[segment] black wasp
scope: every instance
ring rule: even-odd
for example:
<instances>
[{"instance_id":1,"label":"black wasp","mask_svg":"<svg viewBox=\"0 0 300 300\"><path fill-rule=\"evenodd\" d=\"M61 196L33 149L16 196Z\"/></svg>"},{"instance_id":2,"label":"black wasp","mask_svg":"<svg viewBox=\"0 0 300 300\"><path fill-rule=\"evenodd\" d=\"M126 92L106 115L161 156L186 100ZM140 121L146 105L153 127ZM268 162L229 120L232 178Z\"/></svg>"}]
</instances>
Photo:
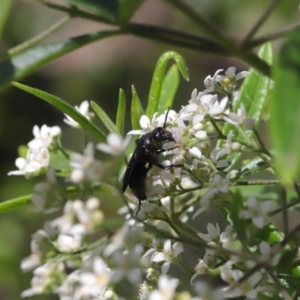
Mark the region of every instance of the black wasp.
<instances>
[{"instance_id":1,"label":"black wasp","mask_svg":"<svg viewBox=\"0 0 300 300\"><path fill-rule=\"evenodd\" d=\"M163 127L157 127L152 131L148 133L143 135L138 139L136 139L136 147L134 152L130 160L125 173L123 181L122 191L124 192L128 185L131 189L134 196L138 198L139 202L138 208L136 214L140 211L141 201L147 199L146 192L146 179L148 171L152 168L153 164L154 165L162 169L166 168L159 162L158 157L162 152L168 151L179 147L174 138L171 132L170 132L165 128L168 115L170 108L167 112L165 118ZM166 142L174 142L175 144L174 148L166 149L162 148L162 145ZM173 165L167 166L172 167Z\"/></svg>"}]
</instances>

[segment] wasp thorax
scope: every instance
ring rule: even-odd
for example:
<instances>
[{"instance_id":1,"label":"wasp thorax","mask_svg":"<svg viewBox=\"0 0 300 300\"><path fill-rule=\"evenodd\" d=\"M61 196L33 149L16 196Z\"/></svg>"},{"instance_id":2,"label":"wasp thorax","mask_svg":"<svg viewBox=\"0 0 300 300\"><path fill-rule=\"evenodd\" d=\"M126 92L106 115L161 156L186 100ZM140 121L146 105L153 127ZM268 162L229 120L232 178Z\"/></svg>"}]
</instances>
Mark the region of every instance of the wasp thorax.
<instances>
[{"instance_id":1,"label":"wasp thorax","mask_svg":"<svg viewBox=\"0 0 300 300\"><path fill-rule=\"evenodd\" d=\"M151 135L152 139L153 139L158 142L170 141L174 141L175 143L175 140L171 132L162 127L158 127L152 131Z\"/></svg>"}]
</instances>

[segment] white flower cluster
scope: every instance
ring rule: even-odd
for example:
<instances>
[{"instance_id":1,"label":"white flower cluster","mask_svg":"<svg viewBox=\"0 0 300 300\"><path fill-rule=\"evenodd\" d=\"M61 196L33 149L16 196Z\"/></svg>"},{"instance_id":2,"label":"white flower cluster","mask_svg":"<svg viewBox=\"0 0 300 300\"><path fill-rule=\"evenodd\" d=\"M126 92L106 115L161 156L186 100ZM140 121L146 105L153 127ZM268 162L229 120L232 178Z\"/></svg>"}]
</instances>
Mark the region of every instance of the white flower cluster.
<instances>
[{"instance_id":1,"label":"white flower cluster","mask_svg":"<svg viewBox=\"0 0 300 300\"><path fill-rule=\"evenodd\" d=\"M175 299L197 300L206 299L222 299L242 296L256 300L260 282L265 279L270 282L269 276L258 267L259 262L269 260L274 266L280 259L264 241L255 249L247 245L250 241L248 226L255 234L269 223L269 212L274 208L271 201L260 202L257 198L251 197L244 203L239 203L241 209L227 219L227 227L207 223L207 233L202 233L194 221L201 213L211 208L224 208L232 202L230 185L240 172L231 167L230 155L242 148L236 129L229 131L226 136L221 133L220 124L227 123L246 130L253 128L255 122L248 118L243 103L236 112L232 112L236 82L246 76L248 72L235 73L235 68L230 68L222 75L219 69L213 77L209 76L204 80L205 90L200 92L193 90L188 104L181 107L180 111L169 110L162 115L154 114L152 120L143 115L140 120L141 130L131 130L124 139L116 133L110 133L107 137L107 143L100 143L95 146L89 142L82 153L65 153L69 162L64 174L64 188L62 188L54 169L48 168L50 159L49 151L59 145L58 137L61 130L57 127L34 127L35 139L28 143L28 159L19 158L16 163L20 170L8 174L30 177L48 170L45 180L37 185L32 199L36 208L49 214L63 207L62 214L45 223L44 229L38 231L32 236L31 255L22 261L21 268L25 271L33 271L32 287L22 293L23 297L44 293L56 293L61 300L112 299L170 300ZM109 220L102 211L97 193L98 189L122 197L118 190L110 186L111 182L103 184L101 180L106 176L107 164L95 158L95 149L121 159L135 135L144 135L165 124L167 129L173 136L179 147L174 148L174 143L165 144L164 149L173 149L162 153L162 164L166 169L153 168L147 173L146 192L148 201L144 201L137 217L132 212L137 208L130 202L120 209L119 214L126 220ZM226 286L215 288L205 281L206 276L217 273ZM88 101L76 108L85 117L90 118ZM236 227L239 220L245 227L244 240L240 241L242 235ZM65 123L78 128L78 123L66 115ZM215 92L222 92L227 96L219 102ZM246 257L237 255L246 249ZM198 254L190 255L192 247ZM254 256L253 260L249 259L251 250ZM259 261L256 256L263 256ZM171 165L178 167L166 168Z\"/></svg>"},{"instance_id":2,"label":"white flower cluster","mask_svg":"<svg viewBox=\"0 0 300 300\"><path fill-rule=\"evenodd\" d=\"M55 139L61 134L61 129L57 126L50 127L43 125L40 129L36 126L34 126L33 131L34 139L28 143L28 148L26 158L21 157L17 158L15 163L19 170L9 172L8 175L23 175L27 178L31 178L30 177L40 173L41 171L46 170L49 165L50 159L49 148L56 143Z\"/></svg>"}]
</instances>

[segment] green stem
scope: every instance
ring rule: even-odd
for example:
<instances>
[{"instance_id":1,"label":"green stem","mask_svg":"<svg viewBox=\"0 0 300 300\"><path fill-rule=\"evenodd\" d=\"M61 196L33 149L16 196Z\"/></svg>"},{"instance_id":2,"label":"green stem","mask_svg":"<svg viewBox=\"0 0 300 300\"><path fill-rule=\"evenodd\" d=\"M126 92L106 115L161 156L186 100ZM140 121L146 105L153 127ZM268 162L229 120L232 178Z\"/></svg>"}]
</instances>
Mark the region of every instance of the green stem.
<instances>
[{"instance_id":1,"label":"green stem","mask_svg":"<svg viewBox=\"0 0 300 300\"><path fill-rule=\"evenodd\" d=\"M226 56L230 54L224 48L213 41L209 39L202 37L185 33L180 31L168 29L157 26L141 24L133 23L129 23L124 32L132 34L139 37L151 39L156 41L160 41L166 43L179 46L186 48L204 52L218 54Z\"/></svg>"},{"instance_id":2,"label":"green stem","mask_svg":"<svg viewBox=\"0 0 300 300\"><path fill-rule=\"evenodd\" d=\"M274 210L268 213L270 214L267 215L271 216L276 215L276 214L288 209L300 203L300 198L299 198L295 200L286 205Z\"/></svg>"},{"instance_id":3,"label":"green stem","mask_svg":"<svg viewBox=\"0 0 300 300\"><path fill-rule=\"evenodd\" d=\"M65 6L51 3L46 1L40 0L28 0L30 1L37 4L43 5L49 8L67 13L72 17L79 17L81 18L99 22L107 23L115 26L115 22L106 18L100 16L92 13L86 12L82 10L75 6Z\"/></svg>"},{"instance_id":4,"label":"green stem","mask_svg":"<svg viewBox=\"0 0 300 300\"><path fill-rule=\"evenodd\" d=\"M271 155L267 149L266 148L257 130L254 127L253 131L256 138L260 146L261 150L261 152L263 152L269 156L271 156Z\"/></svg>"},{"instance_id":5,"label":"green stem","mask_svg":"<svg viewBox=\"0 0 300 300\"><path fill-rule=\"evenodd\" d=\"M279 180L263 180L243 181L239 180L230 183L230 186L247 186L264 185L277 185L281 184L281 181Z\"/></svg>"},{"instance_id":6,"label":"green stem","mask_svg":"<svg viewBox=\"0 0 300 300\"><path fill-rule=\"evenodd\" d=\"M35 45L44 39L51 34L58 30L64 25L71 19L70 16L66 16L48 28L47 29L36 36L17 46L10 49L7 53L7 55L13 56L14 55L21 52L26 50Z\"/></svg>"},{"instance_id":7,"label":"green stem","mask_svg":"<svg viewBox=\"0 0 300 300\"><path fill-rule=\"evenodd\" d=\"M275 8L279 1L280 0L272 0L263 13L258 19L255 24L244 38L240 44L240 46L242 49L244 45L248 43L260 28L268 19L268 18Z\"/></svg>"},{"instance_id":8,"label":"green stem","mask_svg":"<svg viewBox=\"0 0 300 300\"><path fill-rule=\"evenodd\" d=\"M287 210L283 210L282 213L283 225L283 229L285 236L287 235L289 231L288 226L288 219ZM284 187L280 187L280 199L283 207L287 205L287 195L286 191Z\"/></svg>"},{"instance_id":9,"label":"green stem","mask_svg":"<svg viewBox=\"0 0 300 300\"><path fill-rule=\"evenodd\" d=\"M216 41L221 44L224 49L227 49L228 52L231 53L235 52L235 49L233 40L232 40L227 37L229 36L222 33L219 27L216 26L204 17L200 12L196 12L196 10L184 2L180 0L165 0L165 2L176 8L180 13L182 13L188 17L188 19L192 20L200 29L210 36Z\"/></svg>"},{"instance_id":10,"label":"green stem","mask_svg":"<svg viewBox=\"0 0 300 300\"><path fill-rule=\"evenodd\" d=\"M285 36L291 32L295 29L299 27L299 24L295 24L297 25L294 25L279 31L273 33L265 34L261 37L259 37L250 41L245 45L244 46L244 50L249 50L270 41L285 37Z\"/></svg>"}]
</instances>

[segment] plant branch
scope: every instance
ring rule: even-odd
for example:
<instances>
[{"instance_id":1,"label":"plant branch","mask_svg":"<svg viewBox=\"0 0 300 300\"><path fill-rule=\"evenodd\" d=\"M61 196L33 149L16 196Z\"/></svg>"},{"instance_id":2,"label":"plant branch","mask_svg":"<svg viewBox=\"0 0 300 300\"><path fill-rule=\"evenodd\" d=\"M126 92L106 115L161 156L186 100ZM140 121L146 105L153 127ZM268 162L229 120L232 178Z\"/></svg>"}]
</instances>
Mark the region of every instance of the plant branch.
<instances>
[{"instance_id":1,"label":"plant branch","mask_svg":"<svg viewBox=\"0 0 300 300\"><path fill-rule=\"evenodd\" d=\"M279 180L259 180L247 181L237 180L239 181L234 181L230 183L230 186L245 186L262 185L276 185L281 184L281 181Z\"/></svg>"},{"instance_id":2,"label":"plant branch","mask_svg":"<svg viewBox=\"0 0 300 300\"><path fill-rule=\"evenodd\" d=\"M229 55L229 54L224 48L213 41L209 39L202 37L189 34L174 30L168 29L163 28L158 26L148 25L134 23L130 23L124 30L126 32L137 36L167 43L199 51L216 54Z\"/></svg>"},{"instance_id":3,"label":"plant branch","mask_svg":"<svg viewBox=\"0 0 300 300\"><path fill-rule=\"evenodd\" d=\"M226 37L220 30L221 29L217 27L203 16L200 12L196 12L195 9L190 6L184 2L180 0L165 0L163 1L174 7L180 12L187 16L188 18L189 19L193 21L201 30L210 36L219 43L226 49L230 52L234 52L235 47L233 42L234 41L230 39L226 33Z\"/></svg>"},{"instance_id":4,"label":"plant branch","mask_svg":"<svg viewBox=\"0 0 300 300\"><path fill-rule=\"evenodd\" d=\"M277 4L278 4L279 0L272 0L266 9L256 22L256 23L240 43L240 47L243 48L244 45L247 44L260 28L268 19L268 18L273 11Z\"/></svg>"},{"instance_id":5,"label":"plant branch","mask_svg":"<svg viewBox=\"0 0 300 300\"><path fill-rule=\"evenodd\" d=\"M243 49L245 50L249 49L249 50L262 44L266 43L266 42L281 38L282 38L290 32L294 30L295 28L299 27L299 24L297 24L279 31L273 33L265 34L262 36L252 40L245 44Z\"/></svg>"},{"instance_id":6,"label":"plant branch","mask_svg":"<svg viewBox=\"0 0 300 300\"><path fill-rule=\"evenodd\" d=\"M70 16L66 16L48 28L44 31L32 38L20 44L15 47L11 48L7 53L9 55L14 55L31 47L35 45L39 42L41 41L51 34L58 30L70 20Z\"/></svg>"}]
</instances>

